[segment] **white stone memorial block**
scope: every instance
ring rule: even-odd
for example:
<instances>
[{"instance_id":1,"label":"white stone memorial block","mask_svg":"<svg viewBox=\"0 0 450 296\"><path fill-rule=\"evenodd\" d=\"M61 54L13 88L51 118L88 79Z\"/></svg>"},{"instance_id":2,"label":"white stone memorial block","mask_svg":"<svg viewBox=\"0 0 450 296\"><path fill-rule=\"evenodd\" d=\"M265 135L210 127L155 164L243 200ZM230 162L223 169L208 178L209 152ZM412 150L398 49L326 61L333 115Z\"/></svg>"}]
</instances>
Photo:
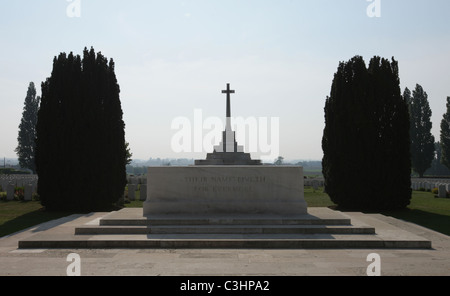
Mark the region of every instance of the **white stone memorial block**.
<instances>
[{"instance_id":1,"label":"white stone memorial block","mask_svg":"<svg viewBox=\"0 0 450 296\"><path fill-rule=\"evenodd\" d=\"M304 199L303 176L303 168L295 166L191 166L187 167L148 167L147 192L147 199L144 205L144 216L159 215L183 215L210 216L215 217L219 215L231 216L238 215L258 215L293 216L307 214L307 205Z\"/></svg>"}]
</instances>

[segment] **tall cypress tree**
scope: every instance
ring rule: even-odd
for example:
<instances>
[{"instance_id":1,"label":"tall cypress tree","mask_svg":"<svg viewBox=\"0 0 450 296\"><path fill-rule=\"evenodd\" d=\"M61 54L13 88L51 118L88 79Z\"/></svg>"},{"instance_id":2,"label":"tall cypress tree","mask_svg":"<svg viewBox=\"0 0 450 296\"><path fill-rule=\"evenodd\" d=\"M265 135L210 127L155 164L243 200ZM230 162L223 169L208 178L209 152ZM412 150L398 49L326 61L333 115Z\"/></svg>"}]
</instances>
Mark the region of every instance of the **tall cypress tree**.
<instances>
[{"instance_id":1,"label":"tall cypress tree","mask_svg":"<svg viewBox=\"0 0 450 296\"><path fill-rule=\"evenodd\" d=\"M441 127L440 142L442 155L441 156L441 161L446 167L450 169L450 97L447 97L447 110L445 114L444 113L443 118L441 122Z\"/></svg>"},{"instance_id":2,"label":"tall cypress tree","mask_svg":"<svg viewBox=\"0 0 450 296\"><path fill-rule=\"evenodd\" d=\"M62 53L54 59L52 75L42 85L42 101L37 123L36 161L39 178L38 188L42 204L51 210L78 210L83 211L100 210L110 206L120 198L126 184L126 173L125 169L126 155L123 115L119 96L120 90L115 76L113 59L109 61L100 53L96 54L93 48L89 50L85 48L83 57Z\"/></svg>"},{"instance_id":3,"label":"tall cypress tree","mask_svg":"<svg viewBox=\"0 0 450 296\"><path fill-rule=\"evenodd\" d=\"M325 189L334 203L347 209L370 210L397 209L406 207L411 199L410 178L409 118L407 104L403 99L400 92L397 62L374 57L367 68L362 57L357 56L347 62L340 64L334 78L330 94L326 101L325 110L325 126L322 145L324 153L323 162L323 172L325 179Z\"/></svg>"},{"instance_id":4,"label":"tall cypress tree","mask_svg":"<svg viewBox=\"0 0 450 296\"><path fill-rule=\"evenodd\" d=\"M432 162L435 155L434 138L431 132L432 126L431 118L432 112L428 100L428 95L418 83L411 97L411 92L406 87L404 94L404 98L409 104L410 121L411 156L412 167L419 175L422 178L426 170L431 167Z\"/></svg>"},{"instance_id":5,"label":"tall cypress tree","mask_svg":"<svg viewBox=\"0 0 450 296\"><path fill-rule=\"evenodd\" d=\"M15 151L17 153L20 166L24 168L30 169L34 174L36 170L35 159L35 147L36 129L37 119L39 107L40 97L36 95L36 90L34 82L30 82L25 100L23 112L21 122L19 126L18 145Z\"/></svg>"}]
</instances>

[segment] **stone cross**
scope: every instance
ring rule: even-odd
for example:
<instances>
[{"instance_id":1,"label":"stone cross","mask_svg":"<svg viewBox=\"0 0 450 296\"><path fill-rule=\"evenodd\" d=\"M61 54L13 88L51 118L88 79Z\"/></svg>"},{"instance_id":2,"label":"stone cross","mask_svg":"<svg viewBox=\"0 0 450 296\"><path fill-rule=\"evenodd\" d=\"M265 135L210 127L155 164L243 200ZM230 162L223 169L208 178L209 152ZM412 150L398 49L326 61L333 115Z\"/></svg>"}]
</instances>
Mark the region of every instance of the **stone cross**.
<instances>
[{"instance_id":1,"label":"stone cross","mask_svg":"<svg viewBox=\"0 0 450 296\"><path fill-rule=\"evenodd\" d=\"M223 94L227 94L227 112L226 117L229 118L231 117L231 94L234 94L235 92L235 90L230 90L230 85L228 82L227 86L227 90L223 90L222 92Z\"/></svg>"}]
</instances>

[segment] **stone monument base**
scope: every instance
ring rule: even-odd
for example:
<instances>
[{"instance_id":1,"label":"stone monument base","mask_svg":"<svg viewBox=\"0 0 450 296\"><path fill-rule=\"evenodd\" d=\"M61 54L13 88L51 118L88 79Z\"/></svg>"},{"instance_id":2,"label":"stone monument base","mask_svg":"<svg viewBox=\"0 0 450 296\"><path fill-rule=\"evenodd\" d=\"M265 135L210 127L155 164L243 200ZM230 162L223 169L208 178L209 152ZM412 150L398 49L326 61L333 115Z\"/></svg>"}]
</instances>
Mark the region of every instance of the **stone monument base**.
<instances>
[{"instance_id":1,"label":"stone monument base","mask_svg":"<svg viewBox=\"0 0 450 296\"><path fill-rule=\"evenodd\" d=\"M191 166L187 167L148 167L147 192L147 199L143 207L143 216L162 215L204 216L262 215L282 216L289 217L307 214L307 205L304 199L303 180L303 168L296 166Z\"/></svg>"},{"instance_id":2,"label":"stone monument base","mask_svg":"<svg viewBox=\"0 0 450 296\"><path fill-rule=\"evenodd\" d=\"M45 226L31 229L28 237L21 233L17 246L21 249L97 249L157 248L166 249L190 249L194 248L209 249L291 249L380 249L389 248L411 249L432 248L431 241L405 230L411 228L411 224L380 215L366 214L354 212L348 213L337 212L327 208L310 208L307 214L293 218L260 216L228 217L201 218L197 216L193 217L186 217L175 215L166 215L146 217L142 215L142 208L125 208L119 211L108 213L92 213L66 217L51 223L52 227ZM424 229L418 226L415 233L424 234Z\"/></svg>"},{"instance_id":3,"label":"stone monument base","mask_svg":"<svg viewBox=\"0 0 450 296\"><path fill-rule=\"evenodd\" d=\"M208 153L206 160L195 160L195 165L262 165L261 160L252 160L249 153L239 152L214 152L212 153Z\"/></svg>"}]
</instances>

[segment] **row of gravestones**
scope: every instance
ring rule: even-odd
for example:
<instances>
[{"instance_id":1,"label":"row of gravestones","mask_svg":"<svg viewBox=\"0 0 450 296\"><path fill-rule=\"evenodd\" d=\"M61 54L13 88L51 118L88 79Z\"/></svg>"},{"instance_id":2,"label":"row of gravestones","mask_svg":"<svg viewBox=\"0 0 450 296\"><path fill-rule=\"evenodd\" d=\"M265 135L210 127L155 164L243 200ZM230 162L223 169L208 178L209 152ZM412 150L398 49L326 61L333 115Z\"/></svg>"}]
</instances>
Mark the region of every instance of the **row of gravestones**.
<instances>
[{"instance_id":1,"label":"row of gravestones","mask_svg":"<svg viewBox=\"0 0 450 296\"><path fill-rule=\"evenodd\" d=\"M415 181L411 182L411 189L416 190L424 189L427 190L432 190L435 188L439 189L438 190L438 197L443 198L447 197L447 192L450 192L450 185L449 183L431 182L413 182Z\"/></svg>"},{"instance_id":2,"label":"row of gravestones","mask_svg":"<svg viewBox=\"0 0 450 296\"><path fill-rule=\"evenodd\" d=\"M133 184L137 185L142 184L147 184L147 177L140 177L132 176L128 176L127 179L127 183L129 184Z\"/></svg>"},{"instance_id":3,"label":"row of gravestones","mask_svg":"<svg viewBox=\"0 0 450 296\"><path fill-rule=\"evenodd\" d=\"M36 190L35 188L32 184L28 184L24 186L24 200L27 201L31 201L32 199L33 193L37 191ZM16 188L16 185L12 184L9 184L5 186L6 192L6 199L7 201L14 200L14 196ZM133 201L137 199L136 193L138 186L134 184L129 184L128 187L128 196L129 200ZM147 185L142 184L141 183L140 188L139 200L144 201L146 200L147 196Z\"/></svg>"},{"instance_id":4,"label":"row of gravestones","mask_svg":"<svg viewBox=\"0 0 450 296\"><path fill-rule=\"evenodd\" d=\"M128 199L131 201L135 201L138 197L140 201L145 201L147 198L147 185L145 184L141 184L139 187L140 187L140 191L139 198L136 194L137 189L138 189L138 185L136 184L128 184Z\"/></svg>"},{"instance_id":5,"label":"row of gravestones","mask_svg":"<svg viewBox=\"0 0 450 296\"><path fill-rule=\"evenodd\" d=\"M37 175L0 175L0 185L3 189L5 192L7 185L12 184L13 184L18 187L22 187L28 184L38 185L37 184L38 179Z\"/></svg>"},{"instance_id":6,"label":"row of gravestones","mask_svg":"<svg viewBox=\"0 0 450 296\"><path fill-rule=\"evenodd\" d=\"M6 200L13 200L16 189L16 187L24 187L24 201L31 201L32 199L33 193L37 192L37 182L38 180L37 175L0 175L0 182L1 190L6 193Z\"/></svg>"},{"instance_id":7,"label":"row of gravestones","mask_svg":"<svg viewBox=\"0 0 450 296\"><path fill-rule=\"evenodd\" d=\"M322 179L304 179L304 186L312 186L314 190L318 190L320 186L321 187L324 187L324 180Z\"/></svg>"},{"instance_id":8,"label":"row of gravestones","mask_svg":"<svg viewBox=\"0 0 450 296\"><path fill-rule=\"evenodd\" d=\"M28 184L20 187L24 187L24 200L27 201L31 201L32 199L33 193L36 192L36 189L34 185L32 184ZM16 185L14 184L10 184L6 185L6 188L2 187L5 192L6 190L6 200L14 200L14 196L16 188Z\"/></svg>"},{"instance_id":9,"label":"row of gravestones","mask_svg":"<svg viewBox=\"0 0 450 296\"><path fill-rule=\"evenodd\" d=\"M147 177L145 177L127 176L128 186L128 198L130 201L134 201L138 199L141 201L145 201L147 198ZM140 192L139 196L137 196L136 192L139 186Z\"/></svg>"},{"instance_id":10,"label":"row of gravestones","mask_svg":"<svg viewBox=\"0 0 450 296\"><path fill-rule=\"evenodd\" d=\"M6 200L14 200L14 195L17 187L24 187L24 201L31 201L32 199L33 193L37 192L37 176L28 176L26 177L10 175L5 175L0 177L0 185L3 192L6 192ZM142 201L145 201L147 197L147 184L146 186L147 178L130 177L128 181L129 181L128 188L128 198L133 201L138 198ZM140 191L139 197L136 196L136 192L139 185Z\"/></svg>"}]
</instances>

